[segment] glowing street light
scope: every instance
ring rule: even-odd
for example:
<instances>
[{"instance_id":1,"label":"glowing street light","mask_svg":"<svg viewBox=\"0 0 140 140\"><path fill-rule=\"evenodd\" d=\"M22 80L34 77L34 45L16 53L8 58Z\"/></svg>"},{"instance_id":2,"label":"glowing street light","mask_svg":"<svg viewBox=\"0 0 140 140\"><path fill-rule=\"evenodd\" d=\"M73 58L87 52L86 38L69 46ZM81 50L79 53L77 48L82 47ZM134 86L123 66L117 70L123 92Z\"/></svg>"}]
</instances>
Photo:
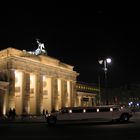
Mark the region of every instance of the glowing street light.
<instances>
[{"instance_id":1,"label":"glowing street light","mask_svg":"<svg viewBox=\"0 0 140 140\"><path fill-rule=\"evenodd\" d=\"M99 64L104 64L105 77L105 80L107 78L106 73L107 75L107 62L108 64L111 63L112 59L111 61L111 58L107 58L103 60L99 60Z\"/></svg>"},{"instance_id":2,"label":"glowing street light","mask_svg":"<svg viewBox=\"0 0 140 140\"><path fill-rule=\"evenodd\" d=\"M111 58L107 58L105 59L97 61L100 63L98 64L104 64L104 68L105 76L105 86L106 88L107 80L107 64L111 63L112 59L111 61ZM107 101L107 105L108 103L108 96L107 99L106 98ZM98 96L101 98L100 95ZM106 95L107 97L107 92ZM100 100L101 100L102 99L100 99Z\"/></svg>"},{"instance_id":3,"label":"glowing street light","mask_svg":"<svg viewBox=\"0 0 140 140\"><path fill-rule=\"evenodd\" d=\"M111 59L109 58L106 59L107 63L111 63Z\"/></svg>"}]
</instances>

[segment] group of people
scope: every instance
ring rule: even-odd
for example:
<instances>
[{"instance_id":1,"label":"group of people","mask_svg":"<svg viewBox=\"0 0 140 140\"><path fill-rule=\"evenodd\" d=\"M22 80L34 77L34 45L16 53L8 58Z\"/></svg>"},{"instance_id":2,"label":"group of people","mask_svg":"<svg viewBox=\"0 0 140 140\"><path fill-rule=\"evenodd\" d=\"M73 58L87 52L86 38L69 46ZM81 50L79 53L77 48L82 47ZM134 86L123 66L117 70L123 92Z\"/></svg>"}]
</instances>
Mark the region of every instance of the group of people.
<instances>
[{"instance_id":1,"label":"group of people","mask_svg":"<svg viewBox=\"0 0 140 140\"><path fill-rule=\"evenodd\" d=\"M16 115L16 111L15 108L11 109L10 107L8 114L8 118L11 119L15 119Z\"/></svg>"},{"instance_id":2,"label":"group of people","mask_svg":"<svg viewBox=\"0 0 140 140\"><path fill-rule=\"evenodd\" d=\"M43 109L42 114L43 115L47 115L48 114L48 110L46 109L47 110ZM51 112L52 113L56 111L55 109L52 109Z\"/></svg>"},{"instance_id":3,"label":"group of people","mask_svg":"<svg viewBox=\"0 0 140 140\"><path fill-rule=\"evenodd\" d=\"M42 115L44 115L48 114L48 110L43 109Z\"/></svg>"}]
</instances>

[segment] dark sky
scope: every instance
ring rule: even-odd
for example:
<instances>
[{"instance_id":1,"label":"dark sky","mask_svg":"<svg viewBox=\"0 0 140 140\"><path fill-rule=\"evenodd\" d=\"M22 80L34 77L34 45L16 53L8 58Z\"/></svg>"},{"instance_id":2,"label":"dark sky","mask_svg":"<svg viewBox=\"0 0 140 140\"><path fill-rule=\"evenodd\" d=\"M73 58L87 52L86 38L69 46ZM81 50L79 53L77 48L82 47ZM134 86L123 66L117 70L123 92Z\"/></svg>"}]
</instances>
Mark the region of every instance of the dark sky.
<instances>
[{"instance_id":1,"label":"dark sky","mask_svg":"<svg viewBox=\"0 0 140 140\"><path fill-rule=\"evenodd\" d=\"M140 39L140 29L139 18L140 13L139 8L137 4L133 5L120 4L118 7L116 4L110 5L105 5L85 3L80 4L62 3L64 4L54 2L50 4L37 3L29 5L25 3L18 6L8 5L5 9L0 11L1 24L0 29L0 48L3 49L9 47L13 47L18 49L35 50L37 47L36 38L40 38L40 41L44 43L49 56L59 59L63 62L74 66L74 70L81 74L78 77L78 81L81 81L91 83L98 83L98 75L103 76L103 65L99 65L98 60L100 59L104 59L108 57L112 57L112 62L108 67L108 80L111 85L116 86L121 85L127 83L133 83L137 82L140 83L140 70L139 63L140 57L139 53Z\"/></svg>"}]
</instances>

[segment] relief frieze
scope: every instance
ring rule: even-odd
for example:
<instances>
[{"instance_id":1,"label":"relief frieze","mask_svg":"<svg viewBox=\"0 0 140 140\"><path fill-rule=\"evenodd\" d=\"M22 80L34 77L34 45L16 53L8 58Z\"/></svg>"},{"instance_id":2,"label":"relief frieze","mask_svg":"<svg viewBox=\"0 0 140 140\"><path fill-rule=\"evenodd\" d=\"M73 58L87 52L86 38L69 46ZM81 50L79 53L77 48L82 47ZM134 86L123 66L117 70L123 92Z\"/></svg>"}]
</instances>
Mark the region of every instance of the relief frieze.
<instances>
[{"instance_id":1,"label":"relief frieze","mask_svg":"<svg viewBox=\"0 0 140 140\"><path fill-rule=\"evenodd\" d=\"M33 62L28 60L28 61L26 60L14 58L15 59L12 59L10 64L13 69L20 69L27 72L32 73L38 73L43 75L47 75L51 77L56 77L65 79L74 80L76 79L77 73L73 71L69 71L64 69L62 71L62 69L58 67L54 67L38 63Z\"/></svg>"}]
</instances>

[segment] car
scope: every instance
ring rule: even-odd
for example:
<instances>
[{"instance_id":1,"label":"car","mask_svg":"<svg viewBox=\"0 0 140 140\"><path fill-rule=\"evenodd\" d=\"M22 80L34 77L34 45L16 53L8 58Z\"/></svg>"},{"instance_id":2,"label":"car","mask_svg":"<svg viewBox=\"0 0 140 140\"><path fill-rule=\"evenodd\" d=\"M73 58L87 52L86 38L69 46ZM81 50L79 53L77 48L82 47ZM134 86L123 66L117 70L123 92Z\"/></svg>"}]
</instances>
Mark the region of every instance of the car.
<instances>
[{"instance_id":1,"label":"car","mask_svg":"<svg viewBox=\"0 0 140 140\"><path fill-rule=\"evenodd\" d=\"M56 112L49 113L46 117L47 123L50 125L55 124L59 121L81 121L85 120L100 121L108 121L117 120L125 122L129 121L130 117L132 117L132 111L128 108L123 106L109 105L101 105L103 106L89 107L65 107Z\"/></svg>"}]
</instances>

